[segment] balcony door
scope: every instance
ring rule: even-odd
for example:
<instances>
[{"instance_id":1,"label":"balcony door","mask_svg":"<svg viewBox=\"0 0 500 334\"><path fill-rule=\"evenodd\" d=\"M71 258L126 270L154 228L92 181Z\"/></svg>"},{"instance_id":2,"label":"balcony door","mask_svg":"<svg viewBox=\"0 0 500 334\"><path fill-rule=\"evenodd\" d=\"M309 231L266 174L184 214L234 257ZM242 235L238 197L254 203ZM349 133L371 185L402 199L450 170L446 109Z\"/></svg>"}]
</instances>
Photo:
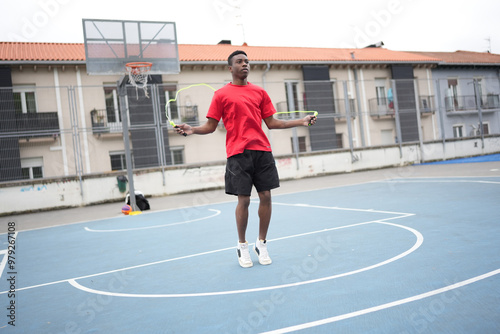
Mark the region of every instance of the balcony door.
<instances>
[{"instance_id":1,"label":"balcony door","mask_svg":"<svg viewBox=\"0 0 500 334\"><path fill-rule=\"evenodd\" d=\"M454 78L449 78L448 81L447 103L447 110L458 110L459 108L458 93L458 79Z\"/></svg>"},{"instance_id":2,"label":"balcony door","mask_svg":"<svg viewBox=\"0 0 500 334\"><path fill-rule=\"evenodd\" d=\"M13 88L14 104L15 109L16 113L21 114L35 114L37 111L36 99L35 92L35 88L31 86L19 86Z\"/></svg>"},{"instance_id":3,"label":"balcony door","mask_svg":"<svg viewBox=\"0 0 500 334\"><path fill-rule=\"evenodd\" d=\"M375 81L376 98L377 102L377 110L379 115L383 115L387 113L388 111L388 97L390 94L390 99L392 103L392 89L388 93L386 90L386 84L387 80L384 78L376 78Z\"/></svg>"},{"instance_id":4,"label":"balcony door","mask_svg":"<svg viewBox=\"0 0 500 334\"><path fill-rule=\"evenodd\" d=\"M116 87L104 87L105 96L106 114L107 122L107 126L111 132L122 132L122 120L118 102L118 96Z\"/></svg>"}]
</instances>

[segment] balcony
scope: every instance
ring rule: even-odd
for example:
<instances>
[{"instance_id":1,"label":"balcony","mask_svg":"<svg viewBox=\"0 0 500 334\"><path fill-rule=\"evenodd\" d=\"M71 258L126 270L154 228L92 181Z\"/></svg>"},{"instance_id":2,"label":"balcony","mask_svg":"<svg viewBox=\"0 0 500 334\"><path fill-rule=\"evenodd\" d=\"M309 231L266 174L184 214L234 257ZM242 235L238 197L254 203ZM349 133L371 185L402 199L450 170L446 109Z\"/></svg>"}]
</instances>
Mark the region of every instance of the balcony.
<instances>
[{"instance_id":1,"label":"balcony","mask_svg":"<svg viewBox=\"0 0 500 334\"><path fill-rule=\"evenodd\" d=\"M370 115L373 117L384 118L393 117L395 112L394 110L394 106L393 101L389 101L389 99L385 98L374 98L368 100L369 104Z\"/></svg>"},{"instance_id":2,"label":"balcony","mask_svg":"<svg viewBox=\"0 0 500 334\"><path fill-rule=\"evenodd\" d=\"M60 133L58 116L57 112L44 112L42 113L16 113L15 116L16 126L17 132L26 133L19 137L21 138L48 137L52 137Z\"/></svg>"},{"instance_id":3,"label":"balcony","mask_svg":"<svg viewBox=\"0 0 500 334\"><path fill-rule=\"evenodd\" d=\"M447 112L451 113L458 112L458 113L465 112L477 112L478 108L475 95L467 95L463 96L450 96L445 98L445 107ZM500 102L499 95L495 94L489 94L480 98L480 106L482 110L487 112L500 109Z\"/></svg>"},{"instance_id":4,"label":"balcony","mask_svg":"<svg viewBox=\"0 0 500 334\"><path fill-rule=\"evenodd\" d=\"M115 122L108 120L108 114L106 109L94 109L90 112L91 116L92 132L93 134L116 133L122 133L122 125L121 121Z\"/></svg>"},{"instance_id":5,"label":"balcony","mask_svg":"<svg viewBox=\"0 0 500 334\"><path fill-rule=\"evenodd\" d=\"M335 99L334 102L334 107L333 116L338 120L345 120L347 112L346 111L346 106L345 99ZM351 118L355 118L356 116L356 110L355 99L350 99L348 100Z\"/></svg>"},{"instance_id":6,"label":"balcony","mask_svg":"<svg viewBox=\"0 0 500 334\"><path fill-rule=\"evenodd\" d=\"M374 98L369 100L369 108L371 117L386 118L390 118L394 117L395 112L394 107L394 102L386 98ZM419 108L421 115L432 113L436 111L434 100L434 96L418 96Z\"/></svg>"},{"instance_id":7,"label":"balcony","mask_svg":"<svg viewBox=\"0 0 500 334\"><path fill-rule=\"evenodd\" d=\"M302 118L306 116L306 114L304 113L288 113L286 112L304 110L305 112L305 109L303 101L295 101L296 107L295 105L295 110L289 110L287 101L281 101L276 104L276 109L278 113L276 116L277 119L287 120L289 119Z\"/></svg>"},{"instance_id":8,"label":"balcony","mask_svg":"<svg viewBox=\"0 0 500 334\"><path fill-rule=\"evenodd\" d=\"M323 111L318 110L323 117L332 117L339 121L345 121L346 117L346 108L344 99L333 99L333 105L329 103L322 106ZM278 114L276 118L279 119L283 119L302 118L309 114L305 113L300 113L290 114L285 113L281 114ZM278 113L283 112L292 111L288 109L288 105L286 101L282 101L277 103L276 107ZM356 118L356 110L355 99L349 99L349 106L350 110L351 118ZM308 106L302 101L297 101L298 108L295 110L309 110Z\"/></svg>"},{"instance_id":9,"label":"balcony","mask_svg":"<svg viewBox=\"0 0 500 334\"><path fill-rule=\"evenodd\" d=\"M123 129L121 119L117 119L118 115L114 110L98 109L94 109L90 112L91 116L92 133L97 135L122 133ZM200 125L197 105L192 106L176 106L176 108L170 112L172 121L177 124L185 123L194 126ZM162 123L168 125L163 109L159 112L162 114ZM131 124L130 127L133 128L135 124Z\"/></svg>"},{"instance_id":10,"label":"balcony","mask_svg":"<svg viewBox=\"0 0 500 334\"><path fill-rule=\"evenodd\" d=\"M434 96L419 96L419 109L421 114L430 113L434 113L436 110L434 101Z\"/></svg>"},{"instance_id":11,"label":"balcony","mask_svg":"<svg viewBox=\"0 0 500 334\"><path fill-rule=\"evenodd\" d=\"M170 117L174 123L179 124L185 123L191 126L199 126L200 124L199 120L198 107L197 105L193 105L189 106L177 106L172 110L170 112Z\"/></svg>"}]
</instances>

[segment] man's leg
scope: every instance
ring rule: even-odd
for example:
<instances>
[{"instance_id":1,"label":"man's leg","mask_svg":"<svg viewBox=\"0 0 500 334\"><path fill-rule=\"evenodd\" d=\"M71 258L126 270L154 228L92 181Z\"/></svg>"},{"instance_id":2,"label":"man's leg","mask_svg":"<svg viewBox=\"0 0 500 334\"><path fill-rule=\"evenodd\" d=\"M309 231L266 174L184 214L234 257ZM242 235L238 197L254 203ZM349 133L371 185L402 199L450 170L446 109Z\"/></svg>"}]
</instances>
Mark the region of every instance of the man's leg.
<instances>
[{"instance_id":1,"label":"man's leg","mask_svg":"<svg viewBox=\"0 0 500 334\"><path fill-rule=\"evenodd\" d=\"M260 201L259 208L258 212L260 221L259 226L259 236L255 243L254 250L259 258L259 263L263 265L268 265L272 263L272 261L268 254L266 237L270 223L272 208L271 198L271 194L269 190L267 191L258 192Z\"/></svg>"},{"instance_id":2,"label":"man's leg","mask_svg":"<svg viewBox=\"0 0 500 334\"><path fill-rule=\"evenodd\" d=\"M253 263L250 256L248 242L246 242L246 231L248 223L248 209L250 202L250 196L242 195L238 195L238 203L235 212L239 242L237 248L238 259L240 266L245 268L252 267Z\"/></svg>"},{"instance_id":3,"label":"man's leg","mask_svg":"<svg viewBox=\"0 0 500 334\"><path fill-rule=\"evenodd\" d=\"M258 193L260 201L258 212L259 217L260 221L259 224L259 240L266 240L268 230L270 223L271 216L272 210L271 193L268 189L268 191L263 191Z\"/></svg>"},{"instance_id":4,"label":"man's leg","mask_svg":"<svg viewBox=\"0 0 500 334\"><path fill-rule=\"evenodd\" d=\"M241 243L246 243L246 231L248 223L248 209L250 202L250 196L242 195L238 195L238 202L235 213L236 219L237 229L239 241Z\"/></svg>"}]
</instances>

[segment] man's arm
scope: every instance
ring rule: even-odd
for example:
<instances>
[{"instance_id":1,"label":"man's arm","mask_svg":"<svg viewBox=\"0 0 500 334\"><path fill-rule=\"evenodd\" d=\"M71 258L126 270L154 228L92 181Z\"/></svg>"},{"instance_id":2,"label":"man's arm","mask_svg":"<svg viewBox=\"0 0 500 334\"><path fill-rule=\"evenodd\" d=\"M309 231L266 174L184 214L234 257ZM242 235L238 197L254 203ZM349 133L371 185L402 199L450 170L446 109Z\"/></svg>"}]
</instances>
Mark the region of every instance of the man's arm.
<instances>
[{"instance_id":1,"label":"man's arm","mask_svg":"<svg viewBox=\"0 0 500 334\"><path fill-rule=\"evenodd\" d=\"M301 126L305 126L314 125L316 121L316 117L312 115L309 115L301 119L286 120L282 120L274 119L273 115L264 119L264 120L266 124L269 129L283 129L296 127Z\"/></svg>"},{"instance_id":2,"label":"man's arm","mask_svg":"<svg viewBox=\"0 0 500 334\"><path fill-rule=\"evenodd\" d=\"M182 135L187 134L185 135L197 134L202 135L212 133L216 130L218 123L218 121L212 118L208 118L206 122L203 124L199 126L195 127L191 127L191 126L187 124L183 124L177 125L174 129L177 133Z\"/></svg>"}]
</instances>

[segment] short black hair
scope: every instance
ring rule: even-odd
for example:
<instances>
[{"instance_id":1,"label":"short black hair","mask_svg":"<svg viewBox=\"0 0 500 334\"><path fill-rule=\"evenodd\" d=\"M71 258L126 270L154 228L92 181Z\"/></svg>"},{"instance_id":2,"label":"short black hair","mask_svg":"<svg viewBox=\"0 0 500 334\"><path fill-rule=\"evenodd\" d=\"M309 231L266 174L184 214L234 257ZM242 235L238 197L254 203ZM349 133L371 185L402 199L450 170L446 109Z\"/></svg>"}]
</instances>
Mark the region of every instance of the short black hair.
<instances>
[{"instance_id":1,"label":"short black hair","mask_svg":"<svg viewBox=\"0 0 500 334\"><path fill-rule=\"evenodd\" d=\"M243 51L241 50L237 50L233 52L229 55L228 60L229 67L230 66L232 66L232 58L237 55L240 54L242 54L248 57L247 54Z\"/></svg>"}]
</instances>

